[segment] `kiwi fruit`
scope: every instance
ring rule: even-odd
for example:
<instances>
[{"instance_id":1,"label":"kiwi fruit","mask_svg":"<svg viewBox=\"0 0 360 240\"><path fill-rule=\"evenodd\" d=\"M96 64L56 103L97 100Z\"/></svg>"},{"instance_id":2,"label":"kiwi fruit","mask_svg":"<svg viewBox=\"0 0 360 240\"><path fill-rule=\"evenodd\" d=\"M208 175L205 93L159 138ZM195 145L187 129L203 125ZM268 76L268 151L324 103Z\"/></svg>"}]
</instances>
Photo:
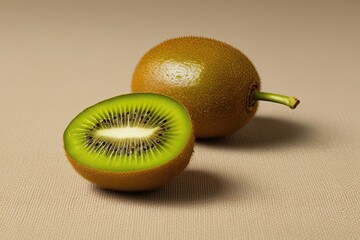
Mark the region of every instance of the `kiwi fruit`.
<instances>
[{"instance_id":1,"label":"kiwi fruit","mask_svg":"<svg viewBox=\"0 0 360 240\"><path fill-rule=\"evenodd\" d=\"M140 191L153 189L168 183L183 171L188 164L192 154L194 145L194 137L192 123L188 113L184 106L175 100L166 96L148 93L122 95L102 101L84 110L69 123L63 135L65 151L69 161L76 171L86 179L99 186L106 189L125 191Z\"/></svg>"},{"instance_id":2,"label":"kiwi fruit","mask_svg":"<svg viewBox=\"0 0 360 240\"><path fill-rule=\"evenodd\" d=\"M169 96L181 102L188 110L192 118L196 137L201 138L209 138L225 136L236 131L245 125L255 115L258 105L258 100L277 102L294 108L299 104L299 100L293 97L260 91L261 83L259 76L252 62L239 50L221 41L203 37L188 36L170 39L163 42L149 50L141 59L135 69L132 79L132 91L157 93Z\"/></svg>"}]
</instances>

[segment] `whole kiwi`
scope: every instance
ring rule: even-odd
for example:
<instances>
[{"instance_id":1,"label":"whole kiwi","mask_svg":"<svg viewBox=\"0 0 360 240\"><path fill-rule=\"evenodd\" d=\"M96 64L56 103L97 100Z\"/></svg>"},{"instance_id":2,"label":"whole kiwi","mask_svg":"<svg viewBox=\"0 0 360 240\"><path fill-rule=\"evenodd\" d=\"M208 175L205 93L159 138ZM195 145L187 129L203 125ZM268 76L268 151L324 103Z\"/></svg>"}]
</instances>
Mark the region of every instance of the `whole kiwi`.
<instances>
[{"instance_id":1,"label":"whole kiwi","mask_svg":"<svg viewBox=\"0 0 360 240\"><path fill-rule=\"evenodd\" d=\"M253 64L242 52L226 43L205 37L185 36L167 40L149 50L141 59L137 65L133 74L132 87L132 92L148 92L164 94L181 102L188 110L193 121L196 137L203 138L222 137L234 132L244 126L254 115L258 106L257 100L271 101L287 105L291 108L295 108L299 102L297 98L270 93L260 92L261 82L258 74Z\"/></svg>"},{"instance_id":2,"label":"whole kiwi","mask_svg":"<svg viewBox=\"0 0 360 240\"><path fill-rule=\"evenodd\" d=\"M68 125L63 135L65 152L69 161L76 171L86 179L103 188L124 191L138 191L154 189L168 183L183 171L188 164L193 151L194 141L191 119L185 107L173 99L157 94L139 94L122 95L102 101L86 109L76 116Z\"/></svg>"}]
</instances>

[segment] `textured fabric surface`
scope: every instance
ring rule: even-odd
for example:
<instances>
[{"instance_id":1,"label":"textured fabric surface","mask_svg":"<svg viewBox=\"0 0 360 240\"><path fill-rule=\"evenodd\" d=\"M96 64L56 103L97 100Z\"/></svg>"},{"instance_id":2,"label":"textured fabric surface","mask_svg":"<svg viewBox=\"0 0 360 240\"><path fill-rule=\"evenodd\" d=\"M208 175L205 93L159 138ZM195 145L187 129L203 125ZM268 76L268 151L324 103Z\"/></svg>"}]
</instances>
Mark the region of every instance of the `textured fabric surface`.
<instances>
[{"instance_id":1,"label":"textured fabric surface","mask_svg":"<svg viewBox=\"0 0 360 240\"><path fill-rule=\"evenodd\" d=\"M164 1L83 1L0 1L0 239L298 239L360 239L360 111L358 105L360 53L360 5L358 1L282 1L180 1L176 2ZM261 77L263 90L293 95L301 98L301 103L296 110L265 102L261 103L256 117L243 129L225 139L197 142L194 154L187 169L172 183L156 191L136 194L111 192L97 188L79 176L67 161L63 150L62 133L72 118L83 109L101 100L129 92L132 72L143 53L165 39L183 35L202 35L222 40L242 50L254 63Z\"/></svg>"}]
</instances>

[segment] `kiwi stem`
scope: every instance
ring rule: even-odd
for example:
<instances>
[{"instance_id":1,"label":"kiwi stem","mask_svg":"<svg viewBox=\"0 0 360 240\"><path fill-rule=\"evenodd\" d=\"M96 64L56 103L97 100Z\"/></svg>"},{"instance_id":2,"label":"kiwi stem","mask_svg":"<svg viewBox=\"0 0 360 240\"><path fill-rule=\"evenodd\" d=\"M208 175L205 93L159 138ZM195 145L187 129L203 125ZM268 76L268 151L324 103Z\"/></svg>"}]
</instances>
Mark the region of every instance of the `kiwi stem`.
<instances>
[{"instance_id":1,"label":"kiwi stem","mask_svg":"<svg viewBox=\"0 0 360 240\"><path fill-rule=\"evenodd\" d=\"M296 106L301 102L296 98L291 96L287 96L278 94L263 92L257 91L259 90L254 90L252 94L253 101L254 100L260 100L273 102L278 103L289 106L292 109L296 108Z\"/></svg>"}]
</instances>

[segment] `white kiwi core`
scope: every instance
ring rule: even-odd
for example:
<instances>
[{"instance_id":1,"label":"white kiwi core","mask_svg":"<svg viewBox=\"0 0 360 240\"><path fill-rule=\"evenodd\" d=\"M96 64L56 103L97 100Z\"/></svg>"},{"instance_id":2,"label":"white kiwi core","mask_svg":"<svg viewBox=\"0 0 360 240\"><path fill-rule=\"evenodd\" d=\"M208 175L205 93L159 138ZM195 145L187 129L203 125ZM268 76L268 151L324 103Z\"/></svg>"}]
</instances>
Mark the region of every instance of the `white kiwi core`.
<instances>
[{"instance_id":1,"label":"white kiwi core","mask_svg":"<svg viewBox=\"0 0 360 240\"><path fill-rule=\"evenodd\" d=\"M124 127L120 128L99 129L94 133L99 137L105 137L117 139L126 139L141 138L145 138L149 137L155 133L159 128L160 127L151 128L131 127Z\"/></svg>"}]
</instances>

